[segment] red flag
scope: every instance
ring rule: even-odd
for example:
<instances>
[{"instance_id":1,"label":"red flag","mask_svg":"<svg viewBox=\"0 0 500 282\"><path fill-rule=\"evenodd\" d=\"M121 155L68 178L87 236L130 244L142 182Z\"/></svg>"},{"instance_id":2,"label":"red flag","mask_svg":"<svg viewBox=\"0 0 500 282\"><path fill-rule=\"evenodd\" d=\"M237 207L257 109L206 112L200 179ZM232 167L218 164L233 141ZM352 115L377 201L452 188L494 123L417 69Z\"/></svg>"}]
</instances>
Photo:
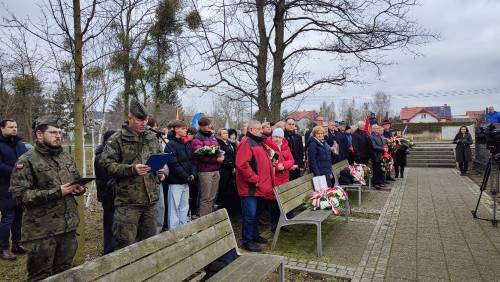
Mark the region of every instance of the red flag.
<instances>
[{"instance_id":1,"label":"red flag","mask_svg":"<svg viewBox=\"0 0 500 282\"><path fill-rule=\"evenodd\" d=\"M369 116L370 115L366 114L365 119L365 126L364 131L368 133L370 136L372 132L371 133L371 128Z\"/></svg>"}]
</instances>

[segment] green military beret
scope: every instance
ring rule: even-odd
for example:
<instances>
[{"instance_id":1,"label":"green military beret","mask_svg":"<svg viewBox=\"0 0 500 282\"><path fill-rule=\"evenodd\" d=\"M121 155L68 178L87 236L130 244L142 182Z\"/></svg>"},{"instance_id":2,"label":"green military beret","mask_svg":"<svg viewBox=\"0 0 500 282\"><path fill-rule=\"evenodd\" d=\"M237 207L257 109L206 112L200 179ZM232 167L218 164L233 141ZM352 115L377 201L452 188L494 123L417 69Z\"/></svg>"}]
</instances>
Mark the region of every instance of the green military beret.
<instances>
[{"instance_id":1,"label":"green military beret","mask_svg":"<svg viewBox=\"0 0 500 282\"><path fill-rule=\"evenodd\" d=\"M40 126L43 125L48 125L59 128L62 128L63 124L63 123L62 119L55 116L49 115L45 115L47 116L42 116L36 119L34 123L33 124L33 129L35 129Z\"/></svg>"},{"instance_id":2,"label":"green military beret","mask_svg":"<svg viewBox=\"0 0 500 282\"><path fill-rule=\"evenodd\" d=\"M131 114L137 118L143 120L147 119L148 115L148 113L144 105L140 103L137 99L132 99L130 103L130 114Z\"/></svg>"}]
</instances>

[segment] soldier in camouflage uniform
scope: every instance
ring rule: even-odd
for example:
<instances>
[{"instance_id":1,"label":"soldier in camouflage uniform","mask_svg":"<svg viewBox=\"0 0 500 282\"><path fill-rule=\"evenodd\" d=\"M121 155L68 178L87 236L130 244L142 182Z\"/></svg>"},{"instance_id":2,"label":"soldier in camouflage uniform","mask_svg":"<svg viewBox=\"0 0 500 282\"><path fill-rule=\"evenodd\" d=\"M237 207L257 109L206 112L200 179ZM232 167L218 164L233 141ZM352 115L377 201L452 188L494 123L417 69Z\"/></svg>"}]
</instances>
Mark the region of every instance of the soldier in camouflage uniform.
<instances>
[{"instance_id":1,"label":"soldier in camouflage uniform","mask_svg":"<svg viewBox=\"0 0 500 282\"><path fill-rule=\"evenodd\" d=\"M150 173L150 168L145 164L150 155L161 153L161 148L154 134L146 130L148 115L143 105L134 99L131 103L128 118L128 124L114 134L106 146L100 160L101 164L111 177L115 178L116 182L115 201L115 210L113 226L113 235L115 239L117 249L127 246L155 235L156 210L155 205L159 198L160 183L165 179L163 168L155 174Z\"/></svg>"},{"instance_id":2,"label":"soldier in camouflage uniform","mask_svg":"<svg viewBox=\"0 0 500 282\"><path fill-rule=\"evenodd\" d=\"M10 191L16 200L23 208L22 239L28 251L27 269L29 281L36 281L71 268L73 259L77 248L76 229L79 223L75 195L81 195L85 192L85 188L77 184L71 185L71 183L79 179L80 175L70 155L64 152L61 146L61 125L58 119L50 116L38 118L35 124L36 144L33 148L19 158L12 174Z\"/></svg>"}]
</instances>

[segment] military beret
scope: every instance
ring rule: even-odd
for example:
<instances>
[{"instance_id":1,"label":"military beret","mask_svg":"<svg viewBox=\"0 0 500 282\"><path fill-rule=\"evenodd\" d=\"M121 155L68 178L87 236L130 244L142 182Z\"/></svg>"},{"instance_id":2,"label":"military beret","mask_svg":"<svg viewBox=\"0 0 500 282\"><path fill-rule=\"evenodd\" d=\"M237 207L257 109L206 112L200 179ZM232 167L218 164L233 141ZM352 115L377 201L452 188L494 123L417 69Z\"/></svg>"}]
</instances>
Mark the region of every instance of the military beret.
<instances>
[{"instance_id":1,"label":"military beret","mask_svg":"<svg viewBox=\"0 0 500 282\"><path fill-rule=\"evenodd\" d=\"M140 103L137 99L132 99L130 103L130 114L131 114L137 118L143 120L147 119L148 115L148 113L144 105Z\"/></svg>"},{"instance_id":2,"label":"military beret","mask_svg":"<svg viewBox=\"0 0 500 282\"><path fill-rule=\"evenodd\" d=\"M63 124L63 123L62 119L55 116L49 115L45 115L47 116L42 116L36 119L34 123L33 124L33 129L35 129L40 126L44 125L48 125L59 128L62 128Z\"/></svg>"}]
</instances>

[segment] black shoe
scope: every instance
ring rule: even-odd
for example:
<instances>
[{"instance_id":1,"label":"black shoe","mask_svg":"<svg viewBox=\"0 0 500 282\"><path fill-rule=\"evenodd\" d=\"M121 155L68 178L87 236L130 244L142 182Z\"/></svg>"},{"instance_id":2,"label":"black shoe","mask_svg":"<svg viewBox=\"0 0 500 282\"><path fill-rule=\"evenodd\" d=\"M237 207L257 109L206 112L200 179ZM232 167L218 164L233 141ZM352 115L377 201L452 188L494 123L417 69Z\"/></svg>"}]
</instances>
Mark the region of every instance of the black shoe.
<instances>
[{"instance_id":1,"label":"black shoe","mask_svg":"<svg viewBox=\"0 0 500 282\"><path fill-rule=\"evenodd\" d=\"M11 249L14 254L22 255L27 253L28 252L22 245L18 243L14 243L12 246L12 249Z\"/></svg>"},{"instance_id":2,"label":"black shoe","mask_svg":"<svg viewBox=\"0 0 500 282\"><path fill-rule=\"evenodd\" d=\"M251 242L250 242L246 244L243 244L243 249L244 249L251 252L261 252L261 247L255 243Z\"/></svg>"},{"instance_id":3,"label":"black shoe","mask_svg":"<svg viewBox=\"0 0 500 282\"><path fill-rule=\"evenodd\" d=\"M386 180L390 181L394 181L397 180L391 177L387 177Z\"/></svg>"},{"instance_id":4,"label":"black shoe","mask_svg":"<svg viewBox=\"0 0 500 282\"><path fill-rule=\"evenodd\" d=\"M262 244L266 244L268 241L268 240L260 236L257 236L253 241L256 243Z\"/></svg>"}]
</instances>

